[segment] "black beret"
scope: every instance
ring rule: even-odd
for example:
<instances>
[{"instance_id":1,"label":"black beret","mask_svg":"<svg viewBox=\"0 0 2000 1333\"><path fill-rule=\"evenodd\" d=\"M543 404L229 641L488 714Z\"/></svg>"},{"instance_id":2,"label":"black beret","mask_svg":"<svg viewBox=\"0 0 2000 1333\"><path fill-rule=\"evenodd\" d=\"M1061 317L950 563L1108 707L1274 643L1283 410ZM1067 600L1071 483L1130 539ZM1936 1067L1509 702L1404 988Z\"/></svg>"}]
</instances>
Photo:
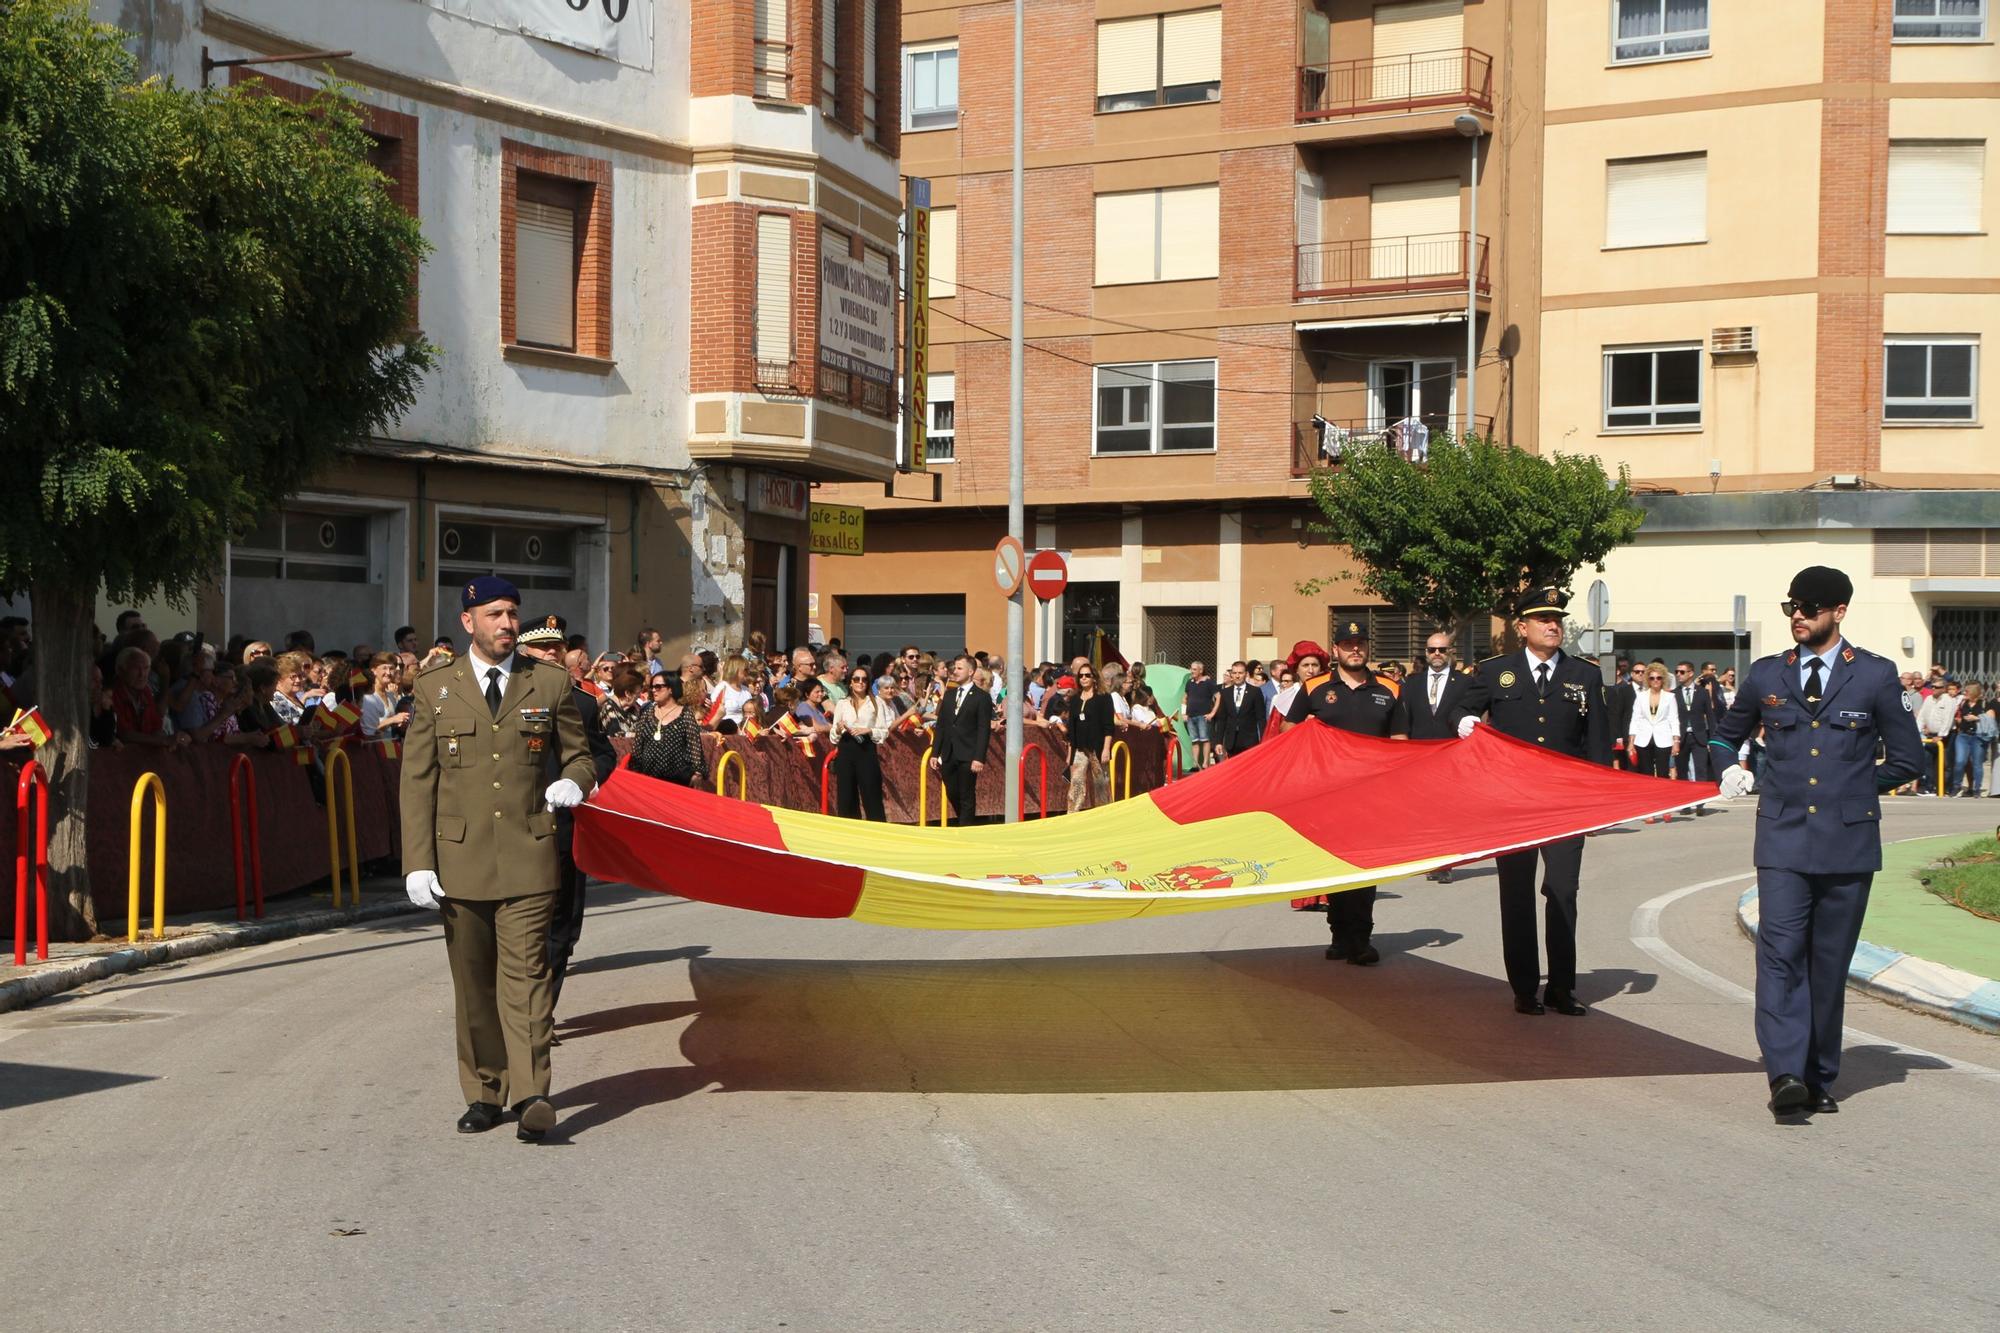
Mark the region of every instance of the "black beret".
<instances>
[{"instance_id":1,"label":"black beret","mask_svg":"<svg viewBox=\"0 0 2000 1333\"><path fill-rule=\"evenodd\" d=\"M499 600L510 600L518 604L521 598L518 589L507 579L493 575L476 577L462 589L461 596L462 609L470 610L484 604Z\"/></svg>"},{"instance_id":2,"label":"black beret","mask_svg":"<svg viewBox=\"0 0 2000 1333\"><path fill-rule=\"evenodd\" d=\"M1813 566L1801 570L1791 582L1787 595L1793 600L1810 603L1823 608L1849 604L1853 594L1853 586L1850 578L1840 570L1825 566Z\"/></svg>"}]
</instances>

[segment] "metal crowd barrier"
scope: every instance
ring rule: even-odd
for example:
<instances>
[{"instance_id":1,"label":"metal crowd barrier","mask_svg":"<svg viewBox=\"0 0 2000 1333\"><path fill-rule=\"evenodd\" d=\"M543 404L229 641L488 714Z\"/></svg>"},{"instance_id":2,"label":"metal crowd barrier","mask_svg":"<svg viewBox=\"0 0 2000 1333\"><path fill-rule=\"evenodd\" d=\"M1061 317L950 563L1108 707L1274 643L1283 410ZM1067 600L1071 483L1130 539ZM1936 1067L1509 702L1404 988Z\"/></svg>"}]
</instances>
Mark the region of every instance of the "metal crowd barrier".
<instances>
[{"instance_id":1,"label":"metal crowd barrier","mask_svg":"<svg viewBox=\"0 0 2000 1333\"><path fill-rule=\"evenodd\" d=\"M360 904L354 791L351 764L343 748L335 746L328 752L325 762L326 805L333 907L342 907L341 883L343 866L338 831L337 811L343 804L340 797L344 796L346 843L346 868L352 907Z\"/></svg>"},{"instance_id":2,"label":"metal crowd barrier","mask_svg":"<svg viewBox=\"0 0 2000 1333\"><path fill-rule=\"evenodd\" d=\"M164 910L166 894L167 807L163 783L157 773L148 772L141 775L135 785L131 805L128 872L128 942L138 942L140 927L140 887L142 868L142 829L145 799L150 791L155 819L154 852L153 939L164 938Z\"/></svg>"},{"instance_id":3,"label":"metal crowd barrier","mask_svg":"<svg viewBox=\"0 0 2000 1333\"><path fill-rule=\"evenodd\" d=\"M17 848L15 877L14 966L26 966L28 886L32 870L36 894L36 955L39 960L48 960L49 908L48 814L49 788L46 775L37 761L30 759L23 765L17 786L16 818ZM31 801L36 815L32 845L29 818ZM39 788L39 801L33 798Z\"/></svg>"},{"instance_id":4,"label":"metal crowd barrier","mask_svg":"<svg viewBox=\"0 0 2000 1333\"><path fill-rule=\"evenodd\" d=\"M232 763L229 776L232 845L237 919L242 920L246 915L245 891L246 887L244 846L246 824L251 872L250 880L255 916L261 919L264 914L264 895L255 776L248 754L239 753Z\"/></svg>"}]
</instances>

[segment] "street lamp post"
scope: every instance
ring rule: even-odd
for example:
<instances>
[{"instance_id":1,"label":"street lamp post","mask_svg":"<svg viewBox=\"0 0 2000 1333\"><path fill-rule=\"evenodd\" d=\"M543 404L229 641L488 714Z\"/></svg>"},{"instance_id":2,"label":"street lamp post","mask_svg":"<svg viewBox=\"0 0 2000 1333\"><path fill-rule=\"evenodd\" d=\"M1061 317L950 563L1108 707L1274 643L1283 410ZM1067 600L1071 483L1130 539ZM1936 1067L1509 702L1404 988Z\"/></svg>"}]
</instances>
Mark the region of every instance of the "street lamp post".
<instances>
[{"instance_id":1,"label":"street lamp post","mask_svg":"<svg viewBox=\"0 0 2000 1333\"><path fill-rule=\"evenodd\" d=\"M1479 160L1479 142L1484 130L1477 118L1468 113L1455 117L1454 128L1470 142L1471 163L1468 183L1469 211L1465 250L1466 278L1466 399L1461 440L1473 435L1476 404L1476 366L1477 362L1475 249L1477 242L1477 199Z\"/></svg>"}]
</instances>

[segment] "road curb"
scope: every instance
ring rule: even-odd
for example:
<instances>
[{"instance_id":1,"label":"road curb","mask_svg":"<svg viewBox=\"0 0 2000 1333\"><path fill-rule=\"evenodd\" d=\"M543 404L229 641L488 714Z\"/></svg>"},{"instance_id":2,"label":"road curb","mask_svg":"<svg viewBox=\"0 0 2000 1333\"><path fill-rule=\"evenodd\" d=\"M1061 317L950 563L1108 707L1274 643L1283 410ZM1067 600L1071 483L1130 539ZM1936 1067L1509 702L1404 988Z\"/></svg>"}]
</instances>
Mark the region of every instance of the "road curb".
<instances>
[{"instance_id":1,"label":"road curb","mask_svg":"<svg viewBox=\"0 0 2000 1333\"><path fill-rule=\"evenodd\" d=\"M0 1013L22 1008L44 998L79 988L89 982L167 962L324 931L368 921L422 910L406 900L380 902L351 908L308 912L260 922L220 924L210 930L117 951L39 970L28 976L0 983Z\"/></svg>"},{"instance_id":2,"label":"road curb","mask_svg":"<svg viewBox=\"0 0 2000 1333\"><path fill-rule=\"evenodd\" d=\"M1902 1006L2000 1035L2000 982L1863 941L1857 947L1849 972L1850 985ZM1736 907L1739 926L1748 938L1756 940L1760 915L1756 886L1744 891Z\"/></svg>"}]
</instances>

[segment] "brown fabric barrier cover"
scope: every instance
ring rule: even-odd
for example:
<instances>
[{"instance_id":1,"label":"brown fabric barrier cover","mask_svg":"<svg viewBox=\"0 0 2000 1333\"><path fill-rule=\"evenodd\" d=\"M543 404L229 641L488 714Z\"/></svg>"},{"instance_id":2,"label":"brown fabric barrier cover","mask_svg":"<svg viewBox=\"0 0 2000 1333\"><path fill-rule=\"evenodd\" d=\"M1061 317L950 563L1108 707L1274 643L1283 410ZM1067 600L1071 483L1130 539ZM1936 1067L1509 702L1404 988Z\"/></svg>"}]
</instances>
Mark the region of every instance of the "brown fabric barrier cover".
<instances>
[{"instance_id":1,"label":"brown fabric barrier cover","mask_svg":"<svg viewBox=\"0 0 2000 1333\"><path fill-rule=\"evenodd\" d=\"M751 738L704 733L704 745L712 781L722 752L740 753L749 787L747 799L758 803L817 812L821 807L821 780L828 747L816 741L814 756L808 757L799 741L770 733ZM931 741L923 731L893 731L881 747L885 812L891 822L913 824L918 820L918 766ZM1026 782L1023 816L1034 817L1041 812L1041 789L1034 747L1041 747L1048 770L1048 811L1055 814L1067 811L1069 745L1059 731L1031 725L1025 728L1023 766ZM1131 789L1135 796L1164 784L1168 736L1157 729L1129 728L1119 736L1131 748ZM1005 772L1004 737L995 732L977 789L980 815L997 817L1003 813ZM942 793L938 778L930 776L926 815L935 824ZM837 777L826 773L827 811L837 810ZM738 770L731 763L728 792L737 795ZM629 741L619 737L612 742L622 755L630 750Z\"/></svg>"},{"instance_id":2,"label":"brown fabric barrier cover","mask_svg":"<svg viewBox=\"0 0 2000 1333\"><path fill-rule=\"evenodd\" d=\"M215 743L170 751L123 747L91 753L87 862L99 921L123 921L125 914L132 791L142 772L158 772L165 790L167 811L167 903L169 915L235 905L228 780L237 753L248 753L255 779L265 896L273 897L326 878L330 870L325 809L314 800L308 772L286 755L266 751L240 752ZM361 862L399 855L398 760L387 758L378 744L348 744L354 791L356 844ZM15 844L15 789L20 763L0 765L7 799L0 800L0 846L11 854ZM153 816L145 814L141 892L143 920L151 926ZM0 928L11 936L11 909Z\"/></svg>"}]
</instances>

